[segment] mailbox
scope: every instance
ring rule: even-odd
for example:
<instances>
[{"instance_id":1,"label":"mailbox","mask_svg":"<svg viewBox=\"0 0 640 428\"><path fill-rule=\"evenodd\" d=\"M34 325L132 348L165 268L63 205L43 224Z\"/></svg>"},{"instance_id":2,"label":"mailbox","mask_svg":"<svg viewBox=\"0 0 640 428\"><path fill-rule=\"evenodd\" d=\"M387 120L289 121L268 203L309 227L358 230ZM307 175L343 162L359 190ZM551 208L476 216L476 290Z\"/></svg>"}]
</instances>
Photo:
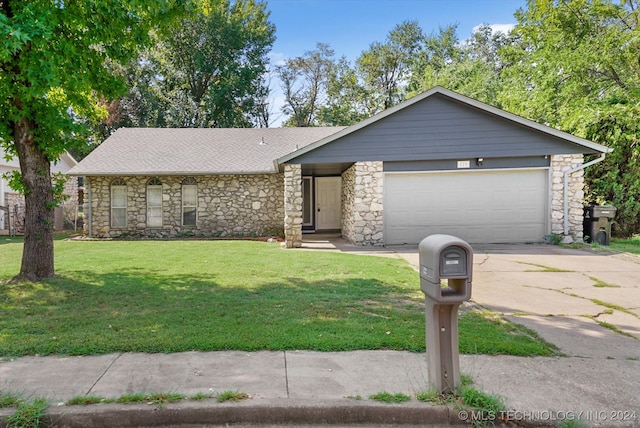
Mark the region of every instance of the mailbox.
<instances>
[{"instance_id":1,"label":"mailbox","mask_svg":"<svg viewBox=\"0 0 640 428\"><path fill-rule=\"evenodd\" d=\"M420 283L421 289L425 294L425 326L429 384L439 393L452 393L460 384L459 352L458 337L458 308L463 301L470 300L473 262L473 251L470 245L461 239L449 235L437 234L426 237L419 243Z\"/></svg>"},{"instance_id":2,"label":"mailbox","mask_svg":"<svg viewBox=\"0 0 640 428\"><path fill-rule=\"evenodd\" d=\"M436 234L427 237L421 241L419 246L421 289L427 296L438 302L449 303L459 303L470 299L471 293L473 258L473 251L470 245L461 239L450 235Z\"/></svg>"}]
</instances>

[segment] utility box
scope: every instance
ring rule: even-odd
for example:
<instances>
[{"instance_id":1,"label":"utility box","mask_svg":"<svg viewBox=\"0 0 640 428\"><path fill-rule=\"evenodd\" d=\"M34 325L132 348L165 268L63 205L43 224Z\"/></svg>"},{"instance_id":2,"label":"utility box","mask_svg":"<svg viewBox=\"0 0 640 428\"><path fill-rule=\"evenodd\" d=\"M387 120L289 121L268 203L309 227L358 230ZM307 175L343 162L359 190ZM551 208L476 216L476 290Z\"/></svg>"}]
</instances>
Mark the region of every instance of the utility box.
<instances>
[{"instance_id":1,"label":"utility box","mask_svg":"<svg viewBox=\"0 0 640 428\"><path fill-rule=\"evenodd\" d=\"M425 295L425 326L429 385L440 393L452 393L460 384L458 329L458 308L461 303L471 298L471 292L473 261L473 251L470 245L461 239L450 235L437 234L426 237L419 243L420 286Z\"/></svg>"},{"instance_id":2,"label":"utility box","mask_svg":"<svg viewBox=\"0 0 640 428\"><path fill-rule=\"evenodd\" d=\"M471 289L473 258L473 251L470 245L461 239L450 235L436 234L423 239L419 244L421 290L429 297L439 302L460 303L469 299L471 295Z\"/></svg>"},{"instance_id":3,"label":"utility box","mask_svg":"<svg viewBox=\"0 0 640 428\"><path fill-rule=\"evenodd\" d=\"M610 245L611 227L612 220L614 219L617 211L616 207L612 206L585 206L584 209L583 230L583 234L587 243L597 242L601 245Z\"/></svg>"}]
</instances>

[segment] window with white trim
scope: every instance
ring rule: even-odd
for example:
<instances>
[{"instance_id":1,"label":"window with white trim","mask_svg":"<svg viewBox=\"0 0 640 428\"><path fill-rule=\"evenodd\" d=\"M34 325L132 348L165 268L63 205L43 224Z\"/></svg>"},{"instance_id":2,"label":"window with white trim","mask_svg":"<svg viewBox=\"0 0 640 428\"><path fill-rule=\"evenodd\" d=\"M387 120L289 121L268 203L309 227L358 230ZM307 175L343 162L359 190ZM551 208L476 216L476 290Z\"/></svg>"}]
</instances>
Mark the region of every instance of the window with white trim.
<instances>
[{"instance_id":1,"label":"window with white trim","mask_svg":"<svg viewBox=\"0 0 640 428\"><path fill-rule=\"evenodd\" d=\"M162 204L163 200L162 189L162 182L157 178L152 178L147 183L147 227L162 227Z\"/></svg>"},{"instance_id":2,"label":"window with white trim","mask_svg":"<svg viewBox=\"0 0 640 428\"><path fill-rule=\"evenodd\" d=\"M126 182L122 179L117 179L112 182L110 187L111 199L111 227L118 228L127 227L127 189Z\"/></svg>"},{"instance_id":3,"label":"window with white trim","mask_svg":"<svg viewBox=\"0 0 640 428\"><path fill-rule=\"evenodd\" d=\"M186 178L182 183L182 224L185 226L196 226L197 214L197 181L193 178Z\"/></svg>"}]
</instances>

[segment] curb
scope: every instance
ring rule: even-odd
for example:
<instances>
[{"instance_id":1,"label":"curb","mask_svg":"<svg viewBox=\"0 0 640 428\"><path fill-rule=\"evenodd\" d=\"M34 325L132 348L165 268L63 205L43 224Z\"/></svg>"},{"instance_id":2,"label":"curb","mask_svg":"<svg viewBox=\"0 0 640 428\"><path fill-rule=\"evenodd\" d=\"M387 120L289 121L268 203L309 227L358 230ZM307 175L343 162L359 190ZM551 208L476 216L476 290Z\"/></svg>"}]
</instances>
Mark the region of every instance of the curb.
<instances>
[{"instance_id":1,"label":"curb","mask_svg":"<svg viewBox=\"0 0 640 428\"><path fill-rule=\"evenodd\" d=\"M263 403L218 403L214 405L199 403L175 403L160 407L156 405L138 405L102 404L83 406L64 406L48 408L43 422L48 426L54 426L58 428L111 427L159 427L182 426L206 426L239 424L262 425L349 425L353 424L388 425L412 425L446 427L469 426L458 418L456 412L448 407L414 403L394 404L347 402L343 404L336 400L319 401L311 404L306 400L288 400L267 400ZM0 428L6 427L5 418L11 414L4 409L0 414Z\"/></svg>"}]
</instances>

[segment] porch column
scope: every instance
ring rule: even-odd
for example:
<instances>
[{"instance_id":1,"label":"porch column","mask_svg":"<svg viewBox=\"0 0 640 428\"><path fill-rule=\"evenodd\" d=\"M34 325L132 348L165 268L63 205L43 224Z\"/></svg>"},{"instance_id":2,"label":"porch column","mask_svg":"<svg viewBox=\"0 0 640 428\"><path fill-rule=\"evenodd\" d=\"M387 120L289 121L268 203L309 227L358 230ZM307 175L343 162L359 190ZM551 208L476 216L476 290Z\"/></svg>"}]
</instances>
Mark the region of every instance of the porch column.
<instances>
[{"instance_id":1,"label":"porch column","mask_svg":"<svg viewBox=\"0 0 640 428\"><path fill-rule=\"evenodd\" d=\"M302 169L300 164L284 165L284 222L285 244L286 248L299 248L302 244L303 201L302 194Z\"/></svg>"},{"instance_id":2,"label":"porch column","mask_svg":"<svg viewBox=\"0 0 640 428\"><path fill-rule=\"evenodd\" d=\"M358 245L365 245L380 246L384 245L383 226L383 162L377 161L357 162L343 174L343 214L342 233L344 237L352 243Z\"/></svg>"},{"instance_id":3,"label":"porch column","mask_svg":"<svg viewBox=\"0 0 640 428\"><path fill-rule=\"evenodd\" d=\"M560 235L564 234L564 172L574 168L583 163L583 155L553 155L551 159L552 188L551 189L552 198L551 207L551 232ZM567 192L569 210L568 214L569 234L573 240L580 242L583 240L583 215L584 181L584 170L579 170L570 175Z\"/></svg>"}]
</instances>

